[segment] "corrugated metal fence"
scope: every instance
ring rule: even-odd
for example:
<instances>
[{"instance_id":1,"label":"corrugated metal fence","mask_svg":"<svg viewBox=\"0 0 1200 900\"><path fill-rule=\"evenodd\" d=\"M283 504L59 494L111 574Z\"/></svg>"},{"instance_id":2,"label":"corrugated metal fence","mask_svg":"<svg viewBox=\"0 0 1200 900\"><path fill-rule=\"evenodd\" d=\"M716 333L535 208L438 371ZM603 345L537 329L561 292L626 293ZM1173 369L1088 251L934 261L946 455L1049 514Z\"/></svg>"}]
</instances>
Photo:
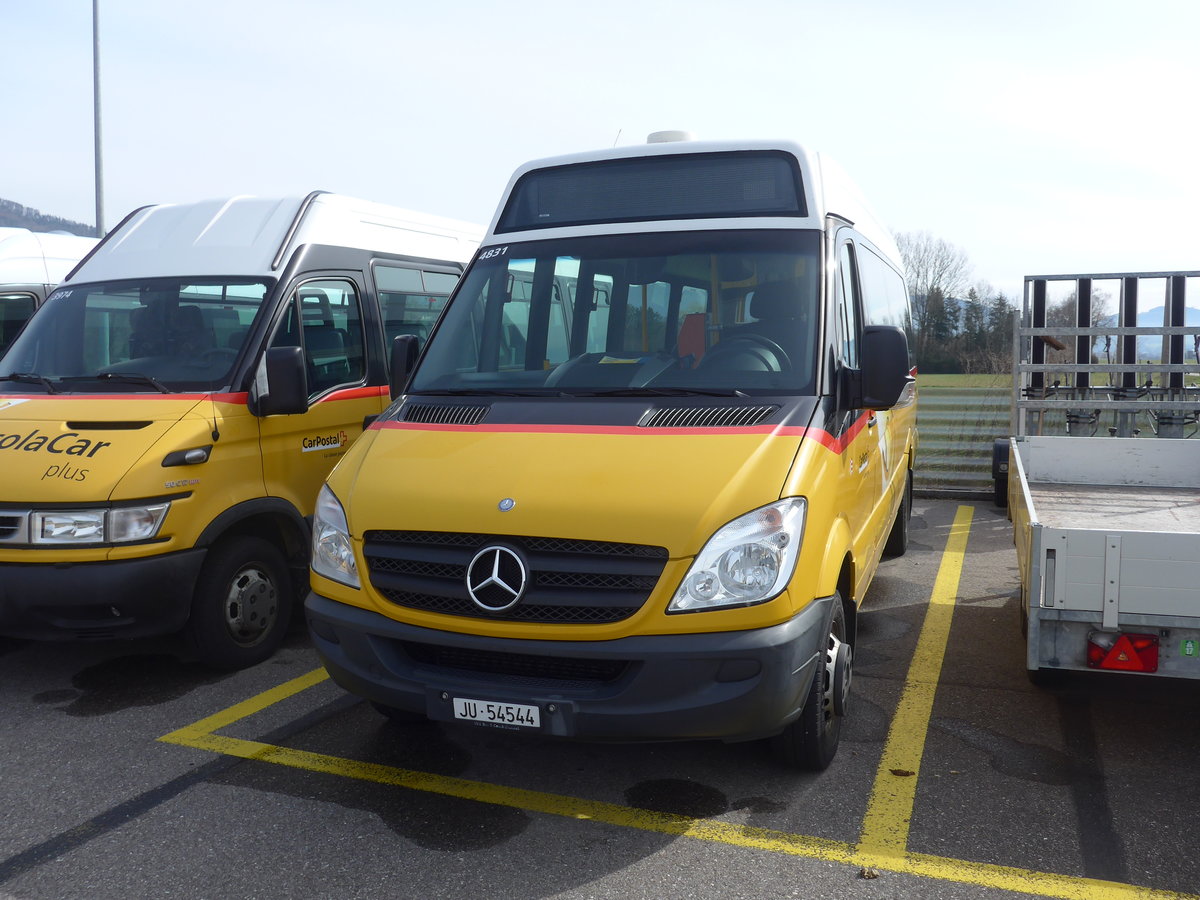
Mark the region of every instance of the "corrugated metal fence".
<instances>
[{"instance_id":1,"label":"corrugated metal fence","mask_svg":"<svg viewBox=\"0 0 1200 900\"><path fill-rule=\"evenodd\" d=\"M920 385L918 407L919 444L914 477L914 488L919 491L955 491L992 494L994 486L991 473L993 441L997 438L1007 437L1010 432L1011 387L937 387Z\"/></svg>"}]
</instances>

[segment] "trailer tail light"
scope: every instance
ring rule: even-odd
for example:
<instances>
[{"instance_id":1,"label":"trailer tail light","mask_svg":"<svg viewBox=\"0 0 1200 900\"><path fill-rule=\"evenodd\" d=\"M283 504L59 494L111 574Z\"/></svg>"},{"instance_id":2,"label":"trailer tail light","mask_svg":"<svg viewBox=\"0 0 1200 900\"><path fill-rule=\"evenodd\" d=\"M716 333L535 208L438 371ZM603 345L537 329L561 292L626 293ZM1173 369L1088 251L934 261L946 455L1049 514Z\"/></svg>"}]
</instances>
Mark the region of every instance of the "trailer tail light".
<instances>
[{"instance_id":1,"label":"trailer tail light","mask_svg":"<svg viewBox=\"0 0 1200 900\"><path fill-rule=\"evenodd\" d=\"M1144 634L1132 634L1092 631L1088 635L1087 662L1089 667L1098 669L1150 673L1157 672L1159 661L1159 639L1156 635Z\"/></svg>"}]
</instances>

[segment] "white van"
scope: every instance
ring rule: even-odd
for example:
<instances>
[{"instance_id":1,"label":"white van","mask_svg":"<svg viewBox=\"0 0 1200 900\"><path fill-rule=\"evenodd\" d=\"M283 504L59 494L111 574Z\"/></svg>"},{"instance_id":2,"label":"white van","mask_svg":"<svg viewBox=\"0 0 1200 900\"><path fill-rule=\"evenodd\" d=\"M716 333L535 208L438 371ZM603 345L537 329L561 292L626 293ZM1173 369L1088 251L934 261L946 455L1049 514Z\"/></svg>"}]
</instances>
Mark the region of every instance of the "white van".
<instances>
[{"instance_id":1,"label":"white van","mask_svg":"<svg viewBox=\"0 0 1200 900\"><path fill-rule=\"evenodd\" d=\"M0 354L7 347L20 329L44 301L50 292L97 243L97 239L69 234L34 232L24 228L0 227Z\"/></svg>"},{"instance_id":2,"label":"white van","mask_svg":"<svg viewBox=\"0 0 1200 900\"><path fill-rule=\"evenodd\" d=\"M0 634L37 639L137 637L183 631L203 661L229 669L256 663L270 655L285 634L294 596L304 583L313 503L326 474L389 402L389 344L400 334L413 344L431 327L483 233L478 226L333 194L286 198L244 197L142 208L129 215L49 297L0 360Z\"/></svg>"}]
</instances>

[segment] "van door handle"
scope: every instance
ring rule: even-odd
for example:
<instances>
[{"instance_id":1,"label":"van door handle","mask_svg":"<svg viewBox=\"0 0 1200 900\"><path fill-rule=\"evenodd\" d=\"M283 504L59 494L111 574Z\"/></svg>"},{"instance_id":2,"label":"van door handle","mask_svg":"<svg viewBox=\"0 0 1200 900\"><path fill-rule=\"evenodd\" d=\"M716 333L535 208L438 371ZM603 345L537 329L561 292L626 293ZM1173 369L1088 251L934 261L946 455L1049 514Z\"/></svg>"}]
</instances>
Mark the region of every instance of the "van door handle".
<instances>
[{"instance_id":1,"label":"van door handle","mask_svg":"<svg viewBox=\"0 0 1200 900\"><path fill-rule=\"evenodd\" d=\"M877 423L877 416L874 412L868 417L867 427L875 427Z\"/></svg>"}]
</instances>

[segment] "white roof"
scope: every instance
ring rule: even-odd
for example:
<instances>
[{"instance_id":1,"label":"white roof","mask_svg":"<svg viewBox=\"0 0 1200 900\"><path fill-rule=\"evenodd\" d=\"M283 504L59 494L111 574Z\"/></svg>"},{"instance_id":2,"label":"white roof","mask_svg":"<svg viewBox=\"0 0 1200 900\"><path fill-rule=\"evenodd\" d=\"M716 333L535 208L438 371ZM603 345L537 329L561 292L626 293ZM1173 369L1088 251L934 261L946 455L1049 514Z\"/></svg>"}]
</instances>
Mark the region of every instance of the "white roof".
<instances>
[{"instance_id":1,"label":"white roof","mask_svg":"<svg viewBox=\"0 0 1200 900\"><path fill-rule=\"evenodd\" d=\"M607 160L670 155L762 150L775 150L793 155L799 163L809 215L805 218L789 217L754 217L755 228L825 228L825 216L833 214L852 221L859 232L895 259L900 259L891 234L879 221L857 187L840 166L824 154L815 153L791 141L777 140L716 141L666 140L646 144L579 153L530 161L517 169L509 181L488 231L487 244L519 239L513 232L494 237L494 229L516 182L530 170ZM746 226L743 218L718 219L707 218L669 221L622 223L538 229L535 237L550 238L572 233L620 233L656 230L718 229ZM522 236L534 237L534 232Z\"/></svg>"},{"instance_id":2,"label":"white roof","mask_svg":"<svg viewBox=\"0 0 1200 900\"><path fill-rule=\"evenodd\" d=\"M299 245L322 244L464 263L470 259L484 231L477 225L340 195L318 193L306 196L272 198L241 196L182 204L157 205L139 209L109 235L97 253L70 280L74 282L170 276L274 276Z\"/></svg>"},{"instance_id":3,"label":"white roof","mask_svg":"<svg viewBox=\"0 0 1200 900\"><path fill-rule=\"evenodd\" d=\"M73 266L96 245L98 239L67 234L33 232L24 228L0 227L0 285L55 285L63 280Z\"/></svg>"}]
</instances>

